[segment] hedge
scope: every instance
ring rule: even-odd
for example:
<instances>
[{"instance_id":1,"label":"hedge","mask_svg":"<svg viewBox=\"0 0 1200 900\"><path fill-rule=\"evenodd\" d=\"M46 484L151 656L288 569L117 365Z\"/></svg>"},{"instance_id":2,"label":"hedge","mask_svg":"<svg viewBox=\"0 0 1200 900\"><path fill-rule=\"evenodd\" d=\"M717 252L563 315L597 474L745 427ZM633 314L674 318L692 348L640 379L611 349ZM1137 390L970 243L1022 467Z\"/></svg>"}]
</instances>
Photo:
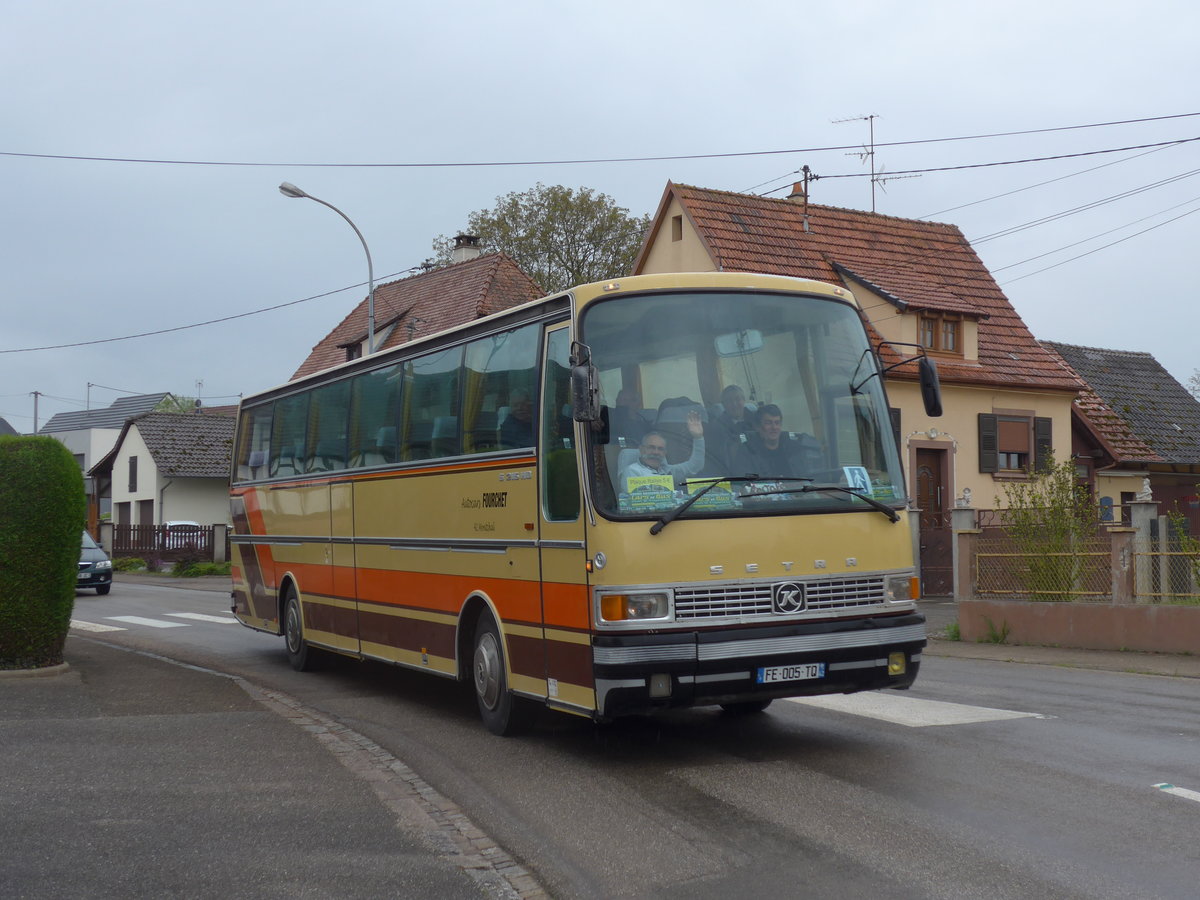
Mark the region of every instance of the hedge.
<instances>
[{"instance_id":1,"label":"hedge","mask_svg":"<svg viewBox=\"0 0 1200 900\"><path fill-rule=\"evenodd\" d=\"M38 668L60 664L73 606L86 508L82 472L72 454L61 442L49 437L0 436L0 669Z\"/></svg>"}]
</instances>

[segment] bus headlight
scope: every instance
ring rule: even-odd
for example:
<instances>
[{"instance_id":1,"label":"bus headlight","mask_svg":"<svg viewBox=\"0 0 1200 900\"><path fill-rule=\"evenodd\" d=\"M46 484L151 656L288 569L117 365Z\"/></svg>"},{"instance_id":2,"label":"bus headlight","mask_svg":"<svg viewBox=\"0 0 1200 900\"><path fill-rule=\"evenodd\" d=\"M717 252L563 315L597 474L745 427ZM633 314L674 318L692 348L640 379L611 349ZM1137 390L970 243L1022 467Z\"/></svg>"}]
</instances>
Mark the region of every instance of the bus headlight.
<instances>
[{"instance_id":1,"label":"bus headlight","mask_svg":"<svg viewBox=\"0 0 1200 900\"><path fill-rule=\"evenodd\" d=\"M907 575L888 576L885 582L885 593L887 602L905 602L919 599L919 580L915 577Z\"/></svg>"},{"instance_id":2,"label":"bus headlight","mask_svg":"<svg viewBox=\"0 0 1200 900\"><path fill-rule=\"evenodd\" d=\"M601 617L604 621L611 622L665 618L669 611L669 598L666 592L640 592L623 594L606 594L601 597L600 604Z\"/></svg>"}]
</instances>

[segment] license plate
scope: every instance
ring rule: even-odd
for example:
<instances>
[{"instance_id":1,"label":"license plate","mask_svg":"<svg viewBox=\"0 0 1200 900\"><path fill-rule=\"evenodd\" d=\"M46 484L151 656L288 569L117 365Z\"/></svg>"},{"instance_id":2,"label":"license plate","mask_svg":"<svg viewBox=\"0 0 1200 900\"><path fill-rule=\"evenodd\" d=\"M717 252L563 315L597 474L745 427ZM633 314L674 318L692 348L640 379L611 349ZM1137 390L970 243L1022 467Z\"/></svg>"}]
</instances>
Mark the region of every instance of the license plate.
<instances>
[{"instance_id":1,"label":"license plate","mask_svg":"<svg viewBox=\"0 0 1200 900\"><path fill-rule=\"evenodd\" d=\"M92 574L85 572L78 574L77 580L79 581L90 580Z\"/></svg>"},{"instance_id":2,"label":"license plate","mask_svg":"<svg viewBox=\"0 0 1200 900\"><path fill-rule=\"evenodd\" d=\"M757 683L762 684L821 678L825 676L826 667L824 663L810 663L804 664L767 667L760 667L757 671Z\"/></svg>"}]
</instances>

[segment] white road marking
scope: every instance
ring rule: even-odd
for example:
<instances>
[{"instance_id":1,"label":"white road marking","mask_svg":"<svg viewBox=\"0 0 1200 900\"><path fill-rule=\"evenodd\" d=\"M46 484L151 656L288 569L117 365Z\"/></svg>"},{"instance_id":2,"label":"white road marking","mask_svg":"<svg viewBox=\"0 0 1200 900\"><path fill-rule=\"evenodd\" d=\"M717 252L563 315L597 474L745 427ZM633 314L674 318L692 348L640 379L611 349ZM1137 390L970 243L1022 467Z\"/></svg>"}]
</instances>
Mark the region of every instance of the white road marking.
<instances>
[{"instance_id":1,"label":"white road marking","mask_svg":"<svg viewBox=\"0 0 1200 900\"><path fill-rule=\"evenodd\" d=\"M105 618L114 621L119 621L131 624L140 625L157 628L189 627L185 623L173 622L135 616L117 616Z\"/></svg>"},{"instance_id":2,"label":"white road marking","mask_svg":"<svg viewBox=\"0 0 1200 900\"><path fill-rule=\"evenodd\" d=\"M192 613L168 613L167 615L172 617L221 624L238 624L238 620L232 617L216 616L204 614Z\"/></svg>"},{"instance_id":3,"label":"white road marking","mask_svg":"<svg viewBox=\"0 0 1200 900\"><path fill-rule=\"evenodd\" d=\"M79 620L70 620L70 627L75 630L100 633L105 632L123 631L128 630L117 626L111 626Z\"/></svg>"},{"instance_id":4,"label":"white road marking","mask_svg":"<svg viewBox=\"0 0 1200 900\"><path fill-rule=\"evenodd\" d=\"M792 702L824 709L877 719L910 727L923 727L968 724L1024 718L1048 718L1034 713L979 707L949 702L920 699L892 693L870 691L847 695L828 695L809 697L786 698Z\"/></svg>"},{"instance_id":5,"label":"white road marking","mask_svg":"<svg viewBox=\"0 0 1200 900\"><path fill-rule=\"evenodd\" d=\"M1168 783L1161 783L1153 786L1165 792L1195 801L1200 802L1200 792L1178 787Z\"/></svg>"}]
</instances>

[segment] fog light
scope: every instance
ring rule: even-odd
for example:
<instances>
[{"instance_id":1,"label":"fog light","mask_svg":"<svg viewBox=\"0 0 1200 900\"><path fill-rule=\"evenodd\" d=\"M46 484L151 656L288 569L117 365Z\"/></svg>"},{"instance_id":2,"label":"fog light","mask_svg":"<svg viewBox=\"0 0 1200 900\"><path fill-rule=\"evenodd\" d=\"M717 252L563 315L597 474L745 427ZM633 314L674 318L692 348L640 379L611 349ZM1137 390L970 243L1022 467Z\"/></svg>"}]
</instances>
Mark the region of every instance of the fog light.
<instances>
[{"instance_id":1,"label":"fog light","mask_svg":"<svg viewBox=\"0 0 1200 900\"><path fill-rule=\"evenodd\" d=\"M903 652L892 652L888 658L888 675L893 676L905 674L907 665L906 654Z\"/></svg>"},{"instance_id":2,"label":"fog light","mask_svg":"<svg viewBox=\"0 0 1200 900\"><path fill-rule=\"evenodd\" d=\"M654 698L669 697L671 694L671 676L666 673L652 674L649 681L649 696Z\"/></svg>"}]
</instances>

